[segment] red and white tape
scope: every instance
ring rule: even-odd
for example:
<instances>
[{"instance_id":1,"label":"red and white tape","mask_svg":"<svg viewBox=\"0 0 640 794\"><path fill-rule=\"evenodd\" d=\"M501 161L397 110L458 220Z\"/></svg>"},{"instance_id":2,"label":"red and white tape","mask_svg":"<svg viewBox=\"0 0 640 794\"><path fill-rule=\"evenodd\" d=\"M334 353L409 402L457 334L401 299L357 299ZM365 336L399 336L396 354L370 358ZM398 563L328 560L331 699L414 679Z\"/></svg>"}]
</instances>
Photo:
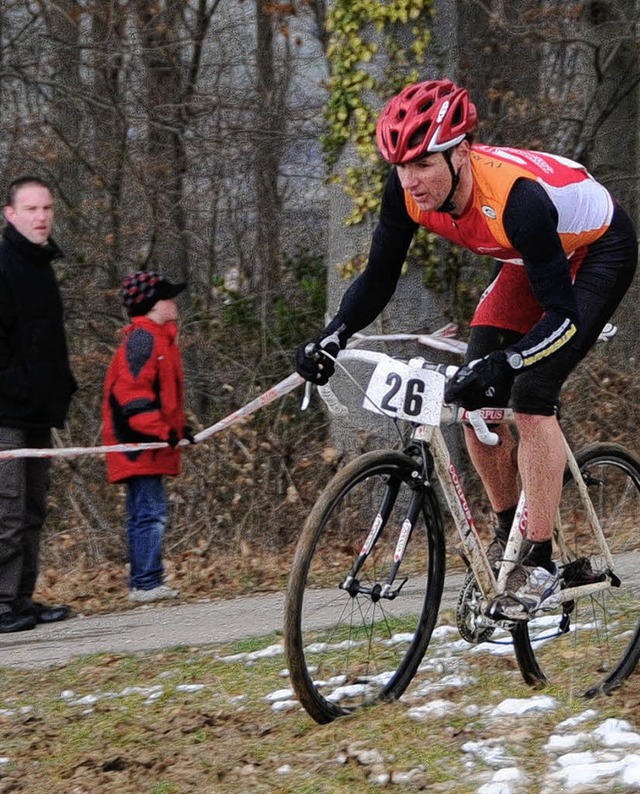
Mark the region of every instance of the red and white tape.
<instances>
[{"instance_id":1,"label":"red and white tape","mask_svg":"<svg viewBox=\"0 0 640 794\"><path fill-rule=\"evenodd\" d=\"M27 457L44 458L72 458L91 455L108 454L114 452L128 452L163 448L168 446L168 442L145 442L102 446L57 448L27 448L7 450L0 450L0 461ZM293 390L303 383L303 378L296 373L292 373L286 378L266 391L244 406L211 426L197 433L194 438L196 442L200 442L229 427ZM373 336L354 335L354 340L363 341L415 341L433 348L460 354L466 349L466 343L454 338L457 329L454 324L450 324L429 335L414 335L404 334ZM191 446L187 440L181 440L178 446Z\"/></svg>"},{"instance_id":2,"label":"red and white tape","mask_svg":"<svg viewBox=\"0 0 640 794\"><path fill-rule=\"evenodd\" d=\"M7 450L0 450L0 461L27 457L48 458L72 458L90 455L97 455L115 452L124 452L163 448L168 446L168 442L145 442L145 443L109 445L89 447L47 448L27 448ZM194 436L195 441L199 442L227 428L296 388L303 382L303 378L296 373L292 373L285 379L269 389L246 405L209 427ZM187 440L180 440L179 446L191 446Z\"/></svg>"}]
</instances>

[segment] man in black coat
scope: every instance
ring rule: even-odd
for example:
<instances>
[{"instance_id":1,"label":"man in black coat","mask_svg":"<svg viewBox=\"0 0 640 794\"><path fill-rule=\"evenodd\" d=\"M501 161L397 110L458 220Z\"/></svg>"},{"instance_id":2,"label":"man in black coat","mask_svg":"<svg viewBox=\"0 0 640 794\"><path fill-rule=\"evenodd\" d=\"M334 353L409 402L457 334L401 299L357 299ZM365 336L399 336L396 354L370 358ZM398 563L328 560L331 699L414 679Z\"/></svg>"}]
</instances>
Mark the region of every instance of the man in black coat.
<instances>
[{"instance_id":1,"label":"man in black coat","mask_svg":"<svg viewBox=\"0 0 640 794\"><path fill-rule=\"evenodd\" d=\"M51 429L63 427L76 384L70 369L63 319L63 309L59 288L51 263L63 254L50 236L54 219L53 195L47 184L35 177L23 177L10 184L4 213L7 223L0 246L0 450L24 448L46 448L51 446ZM46 501L50 480L50 460L45 458L18 458L0 461L0 633L31 629L38 623L61 621L69 615L68 606L52 607L32 601L38 575L41 530L46 516Z\"/></svg>"}]
</instances>

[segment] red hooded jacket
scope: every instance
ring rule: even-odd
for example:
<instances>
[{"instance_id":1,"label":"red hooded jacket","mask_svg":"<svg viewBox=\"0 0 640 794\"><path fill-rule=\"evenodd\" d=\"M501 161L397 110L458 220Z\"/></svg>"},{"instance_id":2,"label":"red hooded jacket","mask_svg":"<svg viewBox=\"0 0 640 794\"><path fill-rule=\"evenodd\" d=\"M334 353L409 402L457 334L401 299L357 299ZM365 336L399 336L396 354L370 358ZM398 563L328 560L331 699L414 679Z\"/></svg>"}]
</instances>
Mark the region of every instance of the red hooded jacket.
<instances>
[{"instance_id":1,"label":"red hooded jacket","mask_svg":"<svg viewBox=\"0 0 640 794\"><path fill-rule=\"evenodd\" d=\"M184 378L180 353L177 342L177 326L173 323L158 324L146 316L132 318L131 324L123 330L125 337L115 354L105 377L103 407L103 443L109 445L123 443L168 440L170 431L174 430L179 438L183 438L184 424ZM181 449L167 448L126 453L108 453L106 457L109 482L116 483L137 475L176 475L180 472Z\"/></svg>"}]
</instances>

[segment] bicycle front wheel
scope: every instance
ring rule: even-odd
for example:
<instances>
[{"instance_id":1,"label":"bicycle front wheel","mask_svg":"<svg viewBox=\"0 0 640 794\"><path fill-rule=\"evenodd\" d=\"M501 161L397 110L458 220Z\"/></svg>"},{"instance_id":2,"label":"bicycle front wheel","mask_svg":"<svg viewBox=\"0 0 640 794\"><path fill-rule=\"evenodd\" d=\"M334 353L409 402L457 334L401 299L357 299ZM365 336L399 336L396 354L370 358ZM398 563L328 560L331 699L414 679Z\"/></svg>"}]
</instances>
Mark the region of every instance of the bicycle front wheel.
<instances>
[{"instance_id":1,"label":"bicycle front wheel","mask_svg":"<svg viewBox=\"0 0 640 794\"><path fill-rule=\"evenodd\" d=\"M367 704L399 698L413 678L427 648L436 621L443 587L445 564L444 532L440 510L432 488L425 482L421 464L401 452L377 451L365 454L348 465L333 478L310 513L299 540L290 577L285 608L285 652L292 685L302 705L317 722L326 723ZM391 584L384 588L395 561L398 570ZM407 542L398 567L398 540ZM380 532L371 548L372 534Z\"/></svg>"},{"instance_id":2,"label":"bicycle front wheel","mask_svg":"<svg viewBox=\"0 0 640 794\"><path fill-rule=\"evenodd\" d=\"M569 691L570 695L594 696L602 692L608 693L620 686L634 670L640 656L640 583L640 461L626 449L616 444L596 443L585 448L575 457L613 558L613 581L616 586L564 603L561 615L551 614L518 627L513 633L515 652L523 676L530 685L549 682ZM564 540L565 556L560 569L564 588L598 581L609 575L609 566L596 542L572 475L567 471L560 509L560 537Z\"/></svg>"}]
</instances>

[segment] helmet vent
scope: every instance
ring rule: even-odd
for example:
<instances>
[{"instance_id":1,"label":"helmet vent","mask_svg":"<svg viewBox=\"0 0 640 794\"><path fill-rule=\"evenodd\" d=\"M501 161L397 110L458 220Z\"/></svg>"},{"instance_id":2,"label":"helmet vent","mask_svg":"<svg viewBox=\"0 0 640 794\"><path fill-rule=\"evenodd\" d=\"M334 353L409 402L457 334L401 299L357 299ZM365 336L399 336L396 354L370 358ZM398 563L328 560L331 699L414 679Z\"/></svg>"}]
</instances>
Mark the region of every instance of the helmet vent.
<instances>
[{"instance_id":1,"label":"helmet vent","mask_svg":"<svg viewBox=\"0 0 640 794\"><path fill-rule=\"evenodd\" d=\"M417 160L432 153L445 151L458 145L476 126L477 112L465 89L457 86L448 79L421 82L409 85L387 103L380 115L376 127L378 147L384 159L391 163L400 164Z\"/></svg>"},{"instance_id":2,"label":"helmet vent","mask_svg":"<svg viewBox=\"0 0 640 794\"><path fill-rule=\"evenodd\" d=\"M455 107L451 123L452 127L456 127L462 123L463 119L463 115L461 106L459 104Z\"/></svg>"},{"instance_id":3,"label":"helmet vent","mask_svg":"<svg viewBox=\"0 0 640 794\"><path fill-rule=\"evenodd\" d=\"M424 139L429 129L430 124L428 123L420 126L411 136L408 143L409 148L412 149L419 145Z\"/></svg>"}]
</instances>

